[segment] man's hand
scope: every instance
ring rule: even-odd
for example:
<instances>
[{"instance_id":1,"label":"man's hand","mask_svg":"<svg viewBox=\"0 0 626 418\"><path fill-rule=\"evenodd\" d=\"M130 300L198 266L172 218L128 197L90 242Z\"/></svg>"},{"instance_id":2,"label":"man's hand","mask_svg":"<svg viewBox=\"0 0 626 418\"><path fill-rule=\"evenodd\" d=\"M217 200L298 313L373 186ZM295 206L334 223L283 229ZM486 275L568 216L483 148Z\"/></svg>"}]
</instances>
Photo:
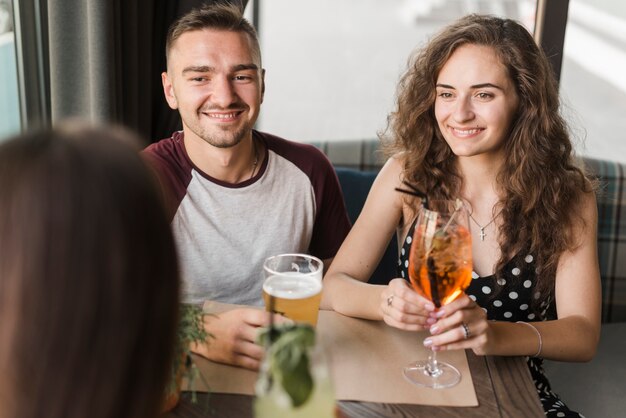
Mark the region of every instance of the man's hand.
<instances>
[{"instance_id":1,"label":"man's hand","mask_svg":"<svg viewBox=\"0 0 626 418\"><path fill-rule=\"evenodd\" d=\"M264 354L264 349L255 343L257 335L258 328L269 326L270 320L270 314L262 310L246 308L240 308L214 315L206 315L204 320L205 328L213 337L209 337L207 343L201 344L192 344L191 349L194 353L199 354L213 361L242 367L253 370L258 370L262 358ZM289 320L279 315L274 315L274 323L281 323Z\"/></svg>"}]
</instances>

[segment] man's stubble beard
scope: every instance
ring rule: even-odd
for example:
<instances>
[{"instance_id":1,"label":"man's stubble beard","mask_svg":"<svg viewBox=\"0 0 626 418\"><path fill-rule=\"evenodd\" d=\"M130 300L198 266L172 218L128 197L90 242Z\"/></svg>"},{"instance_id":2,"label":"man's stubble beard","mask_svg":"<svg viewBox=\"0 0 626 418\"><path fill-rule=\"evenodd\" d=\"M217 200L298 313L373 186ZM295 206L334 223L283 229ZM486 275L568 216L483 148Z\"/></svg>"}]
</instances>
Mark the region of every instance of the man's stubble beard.
<instances>
[{"instance_id":1,"label":"man's stubble beard","mask_svg":"<svg viewBox=\"0 0 626 418\"><path fill-rule=\"evenodd\" d=\"M210 145L219 148L229 148L237 145L251 132L252 128L247 122L245 125L233 132L229 132L231 130L218 127L214 129L220 129L224 135L217 139L217 135L212 135L200 126L196 129L191 129L196 135Z\"/></svg>"}]
</instances>

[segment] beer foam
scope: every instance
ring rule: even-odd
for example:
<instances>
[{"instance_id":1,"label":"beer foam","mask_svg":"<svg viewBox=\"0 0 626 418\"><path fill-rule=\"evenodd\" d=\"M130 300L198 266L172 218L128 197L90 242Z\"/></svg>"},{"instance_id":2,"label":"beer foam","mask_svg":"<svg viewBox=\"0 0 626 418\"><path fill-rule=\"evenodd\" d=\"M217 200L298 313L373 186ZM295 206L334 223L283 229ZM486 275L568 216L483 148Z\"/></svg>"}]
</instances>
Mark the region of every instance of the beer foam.
<instances>
[{"instance_id":1,"label":"beer foam","mask_svg":"<svg viewBox=\"0 0 626 418\"><path fill-rule=\"evenodd\" d=\"M322 288L321 280L315 277L309 276L311 275L294 272L288 274L271 276L266 279L263 286L264 291L272 296L287 299L301 299L313 296L321 292Z\"/></svg>"}]
</instances>

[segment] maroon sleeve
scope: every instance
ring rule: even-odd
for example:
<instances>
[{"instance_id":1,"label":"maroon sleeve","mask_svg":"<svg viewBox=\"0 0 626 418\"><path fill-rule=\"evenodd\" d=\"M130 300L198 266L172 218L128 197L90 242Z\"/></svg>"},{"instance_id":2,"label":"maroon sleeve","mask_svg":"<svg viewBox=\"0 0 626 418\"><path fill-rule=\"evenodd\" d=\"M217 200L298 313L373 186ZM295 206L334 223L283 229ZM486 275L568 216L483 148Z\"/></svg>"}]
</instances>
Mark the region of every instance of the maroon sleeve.
<instances>
[{"instance_id":1,"label":"maroon sleeve","mask_svg":"<svg viewBox=\"0 0 626 418\"><path fill-rule=\"evenodd\" d=\"M350 223L345 205L343 196L336 173L326 156L322 155L324 161L323 168L319 176L312 180L316 197L317 212L310 248L310 253L322 259L334 257L347 235L350 229Z\"/></svg>"},{"instance_id":2,"label":"maroon sleeve","mask_svg":"<svg viewBox=\"0 0 626 418\"><path fill-rule=\"evenodd\" d=\"M351 225L347 213L343 196L335 170L325 154L313 145L293 142L265 133L254 131L255 135L265 143L267 147L293 163L308 176L314 189L316 206L316 216L314 224L313 233L309 248L310 253L322 259L334 257L348 233Z\"/></svg>"},{"instance_id":3,"label":"maroon sleeve","mask_svg":"<svg viewBox=\"0 0 626 418\"><path fill-rule=\"evenodd\" d=\"M150 145L141 152L141 155L148 164L154 173L159 184L165 205L167 215L170 222L173 218L177 210L180 203L185 196L187 187L191 179L191 175L192 165L185 152L182 138L182 134L177 132L171 138L165 139Z\"/></svg>"}]
</instances>

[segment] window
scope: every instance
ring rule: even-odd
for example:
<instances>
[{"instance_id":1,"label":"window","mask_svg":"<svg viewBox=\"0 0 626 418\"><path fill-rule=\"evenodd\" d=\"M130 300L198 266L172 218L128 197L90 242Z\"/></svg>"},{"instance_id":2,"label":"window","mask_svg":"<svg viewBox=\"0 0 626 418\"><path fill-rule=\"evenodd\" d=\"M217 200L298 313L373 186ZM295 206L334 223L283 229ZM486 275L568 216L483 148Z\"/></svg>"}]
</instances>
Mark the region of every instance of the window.
<instances>
[{"instance_id":1,"label":"window","mask_svg":"<svg viewBox=\"0 0 626 418\"><path fill-rule=\"evenodd\" d=\"M570 0L567 26L565 35L564 56L561 77L561 95L566 109L565 113L569 123L573 127L575 139L580 139L576 147L580 154L591 157L626 162L626 142L623 137L626 130L626 33L626 3L609 0Z\"/></svg>"},{"instance_id":2,"label":"window","mask_svg":"<svg viewBox=\"0 0 626 418\"><path fill-rule=\"evenodd\" d=\"M13 27L13 14L12 5L10 0L0 0L0 93L0 122L0 141L10 135L18 133L20 129L20 114L16 60L15 43L15 39Z\"/></svg>"},{"instance_id":3,"label":"window","mask_svg":"<svg viewBox=\"0 0 626 418\"><path fill-rule=\"evenodd\" d=\"M536 7L536 0L385 0L317 0L313 1L270 0L259 2L259 29L264 65L267 71L265 100L258 124L258 128L293 140L309 142L374 139L377 132L385 127L387 114L393 109L396 84L405 67L411 51L426 41L430 35L451 21L470 12L487 13L510 17L522 21L532 32Z\"/></svg>"}]
</instances>

